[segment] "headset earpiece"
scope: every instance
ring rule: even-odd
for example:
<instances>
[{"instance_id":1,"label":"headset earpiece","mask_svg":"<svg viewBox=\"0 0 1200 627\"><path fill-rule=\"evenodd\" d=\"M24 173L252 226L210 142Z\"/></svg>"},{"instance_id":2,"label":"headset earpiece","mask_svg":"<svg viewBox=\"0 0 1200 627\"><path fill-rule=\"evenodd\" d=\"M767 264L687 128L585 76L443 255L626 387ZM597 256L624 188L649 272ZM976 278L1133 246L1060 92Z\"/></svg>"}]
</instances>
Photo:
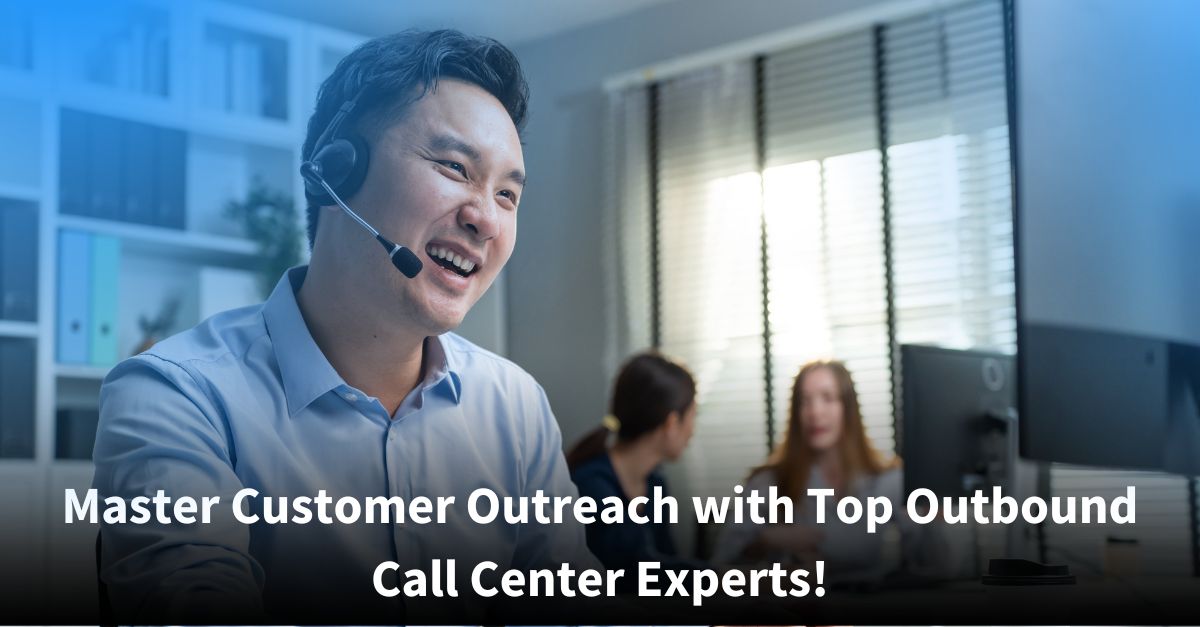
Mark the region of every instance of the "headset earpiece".
<instances>
[{"instance_id":1,"label":"headset earpiece","mask_svg":"<svg viewBox=\"0 0 1200 627\"><path fill-rule=\"evenodd\" d=\"M354 134L344 137L337 136L341 126L357 105L359 96L343 103L314 145L312 157L301 164L300 171L305 183L305 194L322 206L337 205L351 218L371 234L384 248L394 266L408 278L413 278L421 271L423 264L411 250L388 239L350 208L342 198L353 196L361 187L365 179L369 163L369 146L361 136Z\"/></svg>"},{"instance_id":2,"label":"headset earpiece","mask_svg":"<svg viewBox=\"0 0 1200 627\"><path fill-rule=\"evenodd\" d=\"M361 187L365 179L369 164L369 147L364 139L355 134L348 137L337 138L320 147L309 161L320 175L341 198L351 198ZM323 206L335 204L334 199L327 194L320 184L306 176L305 181L306 192Z\"/></svg>"}]
</instances>

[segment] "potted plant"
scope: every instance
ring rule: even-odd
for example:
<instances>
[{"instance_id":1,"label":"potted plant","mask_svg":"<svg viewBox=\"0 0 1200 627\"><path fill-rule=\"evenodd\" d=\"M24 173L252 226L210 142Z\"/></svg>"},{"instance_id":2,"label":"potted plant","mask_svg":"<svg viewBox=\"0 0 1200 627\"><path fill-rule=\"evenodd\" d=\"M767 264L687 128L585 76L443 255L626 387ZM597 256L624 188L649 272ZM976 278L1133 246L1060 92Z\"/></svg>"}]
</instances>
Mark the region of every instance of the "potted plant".
<instances>
[{"instance_id":1,"label":"potted plant","mask_svg":"<svg viewBox=\"0 0 1200 627\"><path fill-rule=\"evenodd\" d=\"M166 300L155 317L149 318L145 315L140 315L138 323L142 334L142 339L134 350L134 355L139 354L147 350L160 340L167 336L175 325L176 320L181 304L181 299L176 296Z\"/></svg>"},{"instance_id":2,"label":"potted plant","mask_svg":"<svg viewBox=\"0 0 1200 627\"><path fill-rule=\"evenodd\" d=\"M302 259L303 236L296 209L291 195L268 188L259 177L254 177L245 200L231 200L226 206L225 215L239 223L247 236L258 244L259 256L257 267L262 298L268 297L278 279L287 269L300 263Z\"/></svg>"}]
</instances>

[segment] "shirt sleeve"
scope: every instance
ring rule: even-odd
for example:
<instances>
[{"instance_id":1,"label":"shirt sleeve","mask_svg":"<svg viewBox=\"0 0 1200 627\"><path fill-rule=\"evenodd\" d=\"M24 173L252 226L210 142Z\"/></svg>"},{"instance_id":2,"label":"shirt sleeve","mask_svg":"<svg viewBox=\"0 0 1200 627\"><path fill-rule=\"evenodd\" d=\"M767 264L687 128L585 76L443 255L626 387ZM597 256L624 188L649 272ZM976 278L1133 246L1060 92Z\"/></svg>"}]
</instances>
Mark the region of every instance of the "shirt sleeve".
<instances>
[{"instance_id":1,"label":"shirt sleeve","mask_svg":"<svg viewBox=\"0 0 1200 627\"><path fill-rule=\"evenodd\" d=\"M263 568L249 555L249 527L233 518L230 504L235 493L244 486L234 472L227 427L195 378L181 366L147 353L125 361L113 369L101 390L100 416L94 453L95 473L93 485L101 499L114 496L126 501L139 496L154 497L160 490L173 500L179 497L220 497L208 524L158 523L153 517L147 524L101 524L101 575L117 618L136 622L233 618L240 622L262 616L261 590L264 580Z\"/></svg>"},{"instance_id":2,"label":"shirt sleeve","mask_svg":"<svg viewBox=\"0 0 1200 627\"><path fill-rule=\"evenodd\" d=\"M571 479L562 449L561 433L544 391L539 384L531 383L531 402L526 406L532 408L532 415L525 421L524 448L524 496L531 497L540 489L548 497L569 496L576 500L580 494ZM562 524L541 524L534 522L524 525L519 535L514 563L519 568L556 567L561 563L570 563L576 568L602 569L599 560L588 550L584 526L569 516Z\"/></svg>"}]
</instances>

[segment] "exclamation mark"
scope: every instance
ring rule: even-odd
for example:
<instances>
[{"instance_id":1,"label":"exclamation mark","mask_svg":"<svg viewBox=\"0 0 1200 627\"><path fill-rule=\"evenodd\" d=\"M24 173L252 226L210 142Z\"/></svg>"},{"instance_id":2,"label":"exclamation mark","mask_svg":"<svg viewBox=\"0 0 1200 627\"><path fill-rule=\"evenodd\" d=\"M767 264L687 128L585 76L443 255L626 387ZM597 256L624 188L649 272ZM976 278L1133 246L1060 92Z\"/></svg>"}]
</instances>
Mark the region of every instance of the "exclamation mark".
<instances>
[{"instance_id":1,"label":"exclamation mark","mask_svg":"<svg viewBox=\"0 0 1200 627\"><path fill-rule=\"evenodd\" d=\"M815 589L815 593L817 597L823 597L825 593L825 590L823 586L824 574L824 561L816 561L815 565L816 569L816 578L817 586Z\"/></svg>"}]
</instances>

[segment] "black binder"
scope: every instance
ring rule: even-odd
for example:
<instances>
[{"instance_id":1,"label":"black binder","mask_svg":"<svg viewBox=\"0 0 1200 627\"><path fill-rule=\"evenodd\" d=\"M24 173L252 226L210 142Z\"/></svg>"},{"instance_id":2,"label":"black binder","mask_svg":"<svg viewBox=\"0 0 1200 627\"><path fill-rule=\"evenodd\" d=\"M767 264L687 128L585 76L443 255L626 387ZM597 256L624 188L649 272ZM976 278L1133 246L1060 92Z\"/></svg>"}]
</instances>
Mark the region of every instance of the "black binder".
<instances>
[{"instance_id":1,"label":"black binder","mask_svg":"<svg viewBox=\"0 0 1200 627\"><path fill-rule=\"evenodd\" d=\"M34 430L36 351L34 340L22 338L0 338L0 458L32 458L34 454Z\"/></svg>"},{"instance_id":2,"label":"black binder","mask_svg":"<svg viewBox=\"0 0 1200 627\"><path fill-rule=\"evenodd\" d=\"M26 202L13 201L0 204L0 319L5 320L34 322L37 318L38 219L35 205Z\"/></svg>"},{"instance_id":3,"label":"black binder","mask_svg":"<svg viewBox=\"0 0 1200 627\"><path fill-rule=\"evenodd\" d=\"M62 408L57 411L56 420L56 459L91 460L94 446L99 416L98 408Z\"/></svg>"}]
</instances>

